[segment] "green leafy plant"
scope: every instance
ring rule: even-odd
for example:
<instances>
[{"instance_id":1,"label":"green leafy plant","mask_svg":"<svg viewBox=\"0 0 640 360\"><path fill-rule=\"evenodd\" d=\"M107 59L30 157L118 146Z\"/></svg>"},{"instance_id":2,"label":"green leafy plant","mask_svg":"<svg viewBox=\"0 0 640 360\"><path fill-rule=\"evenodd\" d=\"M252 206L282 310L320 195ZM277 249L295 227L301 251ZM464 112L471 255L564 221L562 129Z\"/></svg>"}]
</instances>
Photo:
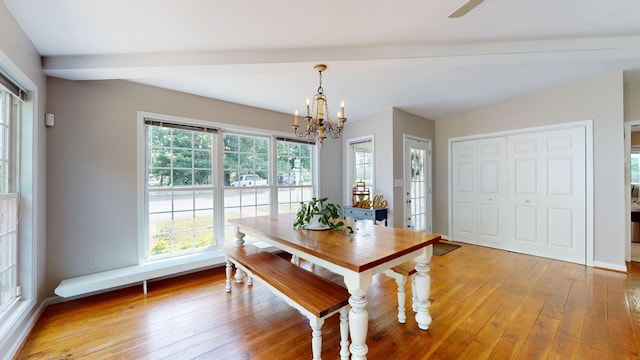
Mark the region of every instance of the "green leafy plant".
<instances>
[{"instance_id":1,"label":"green leafy plant","mask_svg":"<svg viewBox=\"0 0 640 360\"><path fill-rule=\"evenodd\" d=\"M340 205L327 202L328 198L323 198L319 199L314 196L308 203L301 202L300 207L296 215L296 219L293 225L295 227L302 227L311 223L314 216L318 216L318 222L335 230L346 230L350 233L354 233L351 226L345 226L345 222L341 220L342 209Z\"/></svg>"}]
</instances>

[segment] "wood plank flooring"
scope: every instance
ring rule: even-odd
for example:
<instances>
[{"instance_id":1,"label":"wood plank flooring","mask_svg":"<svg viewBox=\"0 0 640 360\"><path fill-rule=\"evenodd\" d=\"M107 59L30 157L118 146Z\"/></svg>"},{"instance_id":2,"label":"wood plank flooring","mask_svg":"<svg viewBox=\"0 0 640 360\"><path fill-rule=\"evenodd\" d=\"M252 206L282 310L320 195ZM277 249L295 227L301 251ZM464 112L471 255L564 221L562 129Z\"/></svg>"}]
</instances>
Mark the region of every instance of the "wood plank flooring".
<instances>
[{"instance_id":1,"label":"wood plank flooring","mask_svg":"<svg viewBox=\"0 0 640 360\"><path fill-rule=\"evenodd\" d=\"M433 322L429 331L419 331L408 304L407 324L398 324L396 314L396 286L393 280L382 275L376 276L369 292L368 359L640 359L640 263L628 263L629 273L624 274L541 258L464 244L460 248L442 256L434 256L431 267L433 303L431 307ZM235 286L231 294L225 293L223 267L176 278L150 282L148 295L144 295L138 286L53 305L47 308L18 354L16 359L255 359L309 359L311 355L311 331L306 319L260 284ZM332 316L323 327L323 359L337 359L339 350L338 316ZM316 272L340 281L338 277L315 267ZM411 288L407 285L407 299L411 299Z\"/></svg>"}]
</instances>

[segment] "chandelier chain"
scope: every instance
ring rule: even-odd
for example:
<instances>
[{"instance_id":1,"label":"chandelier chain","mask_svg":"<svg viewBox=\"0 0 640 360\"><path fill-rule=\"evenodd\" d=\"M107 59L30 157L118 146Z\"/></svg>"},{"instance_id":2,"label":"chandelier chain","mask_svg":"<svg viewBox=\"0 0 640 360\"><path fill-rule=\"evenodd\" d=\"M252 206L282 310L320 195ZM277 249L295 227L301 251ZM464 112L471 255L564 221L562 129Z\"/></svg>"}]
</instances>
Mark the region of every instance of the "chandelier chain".
<instances>
[{"instance_id":1,"label":"chandelier chain","mask_svg":"<svg viewBox=\"0 0 640 360\"><path fill-rule=\"evenodd\" d=\"M322 79L322 71L319 71L319 85L318 90L317 90L319 94L323 94Z\"/></svg>"}]
</instances>

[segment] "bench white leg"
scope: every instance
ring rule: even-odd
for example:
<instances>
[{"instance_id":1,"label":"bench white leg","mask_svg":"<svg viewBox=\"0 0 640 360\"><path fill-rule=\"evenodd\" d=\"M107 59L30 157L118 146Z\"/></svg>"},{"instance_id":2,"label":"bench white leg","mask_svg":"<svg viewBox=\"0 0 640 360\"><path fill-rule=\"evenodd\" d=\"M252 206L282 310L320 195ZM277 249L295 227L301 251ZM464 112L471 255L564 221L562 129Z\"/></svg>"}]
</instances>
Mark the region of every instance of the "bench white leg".
<instances>
[{"instance_id":1,"label":"bench white leg","mask_svg":"<svg viewBox=\"0 0 640 360\"><path fill-rule=\"evenodd\" d=\"M405 304L405 300L406 296L405 291L406 282L407 278L403 275L399 275L401 276L397 276L395 280L397 285L397 289L398 311L398 323L406 323Z\"/></svg>"},{"instance_id":2,"label":"bench white leg","mask_svg":"<svg viewBox=\"0 0 640 360\"><path fill-rule=\"evenodd\" d=\"M300 261L298 256L294 255L292 255L291 259L291 263L297 266L300 266Z\"/></svg>"},{"instance_id":3,"label":"bench white leg","mask_svg":"<svg viewBox=\"0 0 640 360\"><path fill-rule=\"evenodd\" d=\"M340 333L341 337L340 346L340 356L341 360L349 360L350 355L349 348L349 341L348 314L350 309L349 306L344 306L340 311Z\"/></svg>"},{"instance_id":4,"label":"bench white leg","mask_svg":"<svg viewBox=\"0 0 640 360\"><path fill-rule=\"evenodd\" d=\"M406 288L407 277L404 275L396 272L391 269L383 271L385 275L390 277L394 279L397 285L398 315L397 315L399 323L406 323L406 310L405 306L406 294L405 288Z\"/></svg>"},{"instance_id":5,"label":"bench white leg","mask_svg":"<svg viewBox=\"0 0 640 360\"><path fill-rule=\"evenodd\" d=\"M143 283L143 293L145 294L149 293L148 292L147 280L144 280Z\"/></svg>"},{"instance_id":6,"label":"bench white leg","mask_svg":"<svg viewBox=\"0 0 640 360\"><path fill-rule=\"evenodd\" d=\"M232 281L232 277L233 265L231 261L230 261L228 257L226 257L226 274L225 289L227 293L230 293L232 289L231 283Z\"/></svg>"},{"instance_id":7,"label":"bench white leg","mask_svg":"<svg viewBox=\"0 0 640 360\"><path fill-rule=\"evenodd\" d=\"M322 342L322 327L325 319L315 318L310 319L310 323L312 330L312 348L313 360L321 360Z\"/></svg>"}]
</instances>

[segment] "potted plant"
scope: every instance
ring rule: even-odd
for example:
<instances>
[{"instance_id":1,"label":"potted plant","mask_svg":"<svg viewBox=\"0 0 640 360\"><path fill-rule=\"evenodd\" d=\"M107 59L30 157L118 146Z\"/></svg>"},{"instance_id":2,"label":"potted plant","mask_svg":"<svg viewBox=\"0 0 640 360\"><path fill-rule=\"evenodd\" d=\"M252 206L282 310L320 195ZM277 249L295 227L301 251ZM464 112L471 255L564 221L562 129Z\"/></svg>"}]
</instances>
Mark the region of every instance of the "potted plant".
<instances>
[{"instance_id":1,"label":"potted plant","mask_svg":"<svg viewBox=\"0 0 640 360\"><path fill-rule=\"evenodd\" d=\"M341 218L341 207L340 205L327 202L328 198L319 198L313 197L308 203L301 202L299 207L293 227L303 227L312 230L324 230L329 229L340 230L345 224L342 220L338 220ZM352 227L348 226L346 227L352 234L353 232Z\"/></svg>"}]
</instances>

